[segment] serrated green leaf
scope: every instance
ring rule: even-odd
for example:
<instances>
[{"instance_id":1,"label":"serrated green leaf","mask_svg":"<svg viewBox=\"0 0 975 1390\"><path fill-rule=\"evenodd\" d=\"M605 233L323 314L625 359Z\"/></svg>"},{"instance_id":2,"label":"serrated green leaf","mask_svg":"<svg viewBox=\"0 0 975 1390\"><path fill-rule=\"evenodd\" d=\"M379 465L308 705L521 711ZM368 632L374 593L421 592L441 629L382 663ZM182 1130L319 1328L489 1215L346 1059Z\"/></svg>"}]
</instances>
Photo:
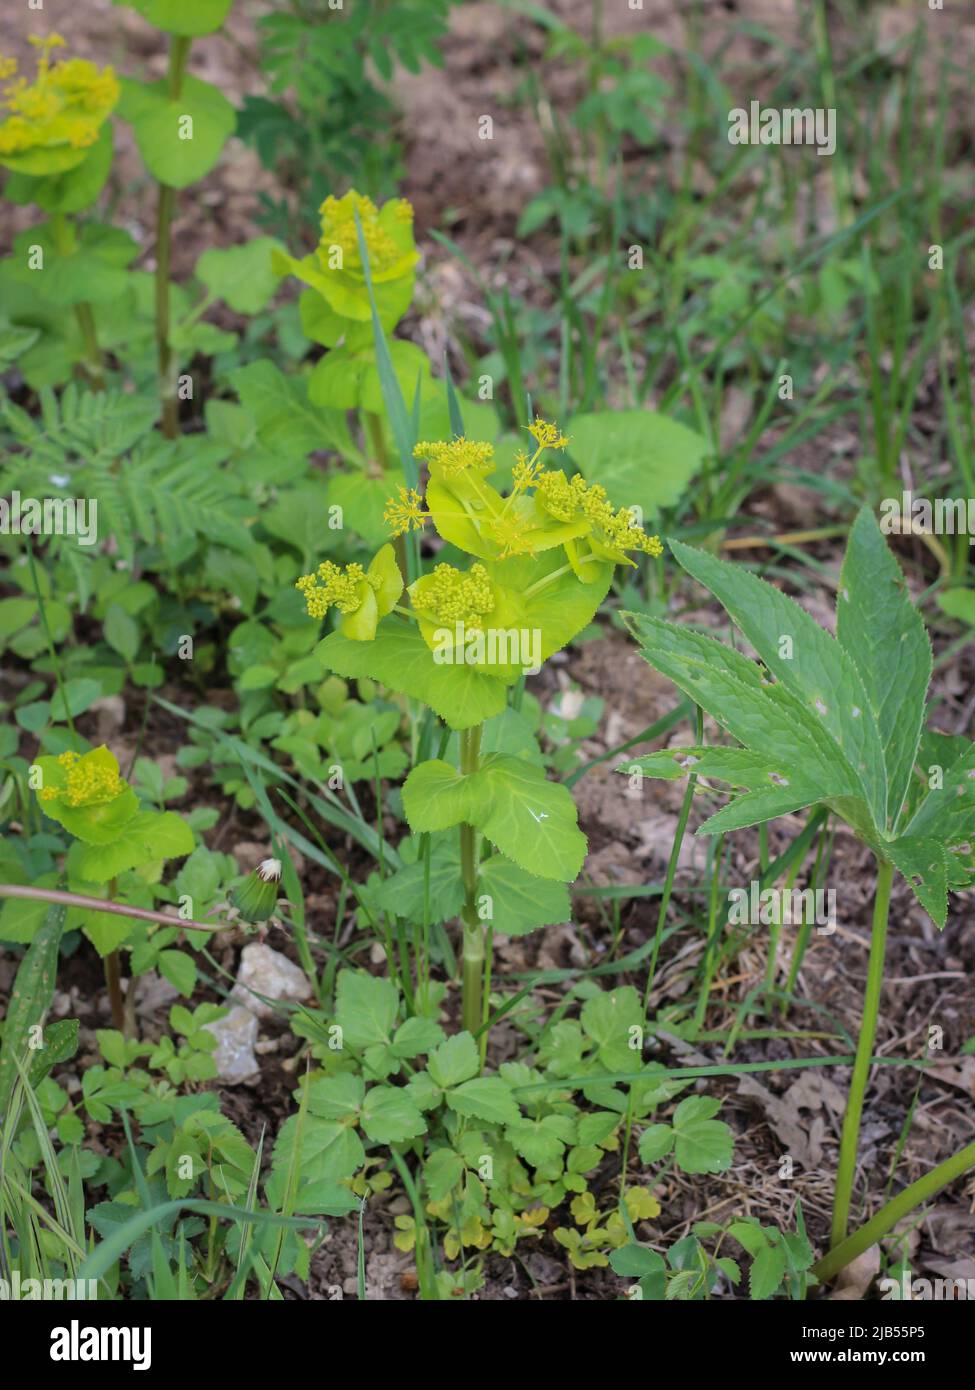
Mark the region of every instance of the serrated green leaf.
<instances>
[{"instance_id":1,"label":"serrated green leaf","mask_svg":"<svg viewBox=\"0 0 975 1390\"><path fill-rule=\"evenodd\" d=\"M641 1161L646 1164L653 1164L658 1162L668 1154L673 1148L675 1137L674 1131L670 1125L664 1124L655 1124L646 1129L640 1137L638 1150Z\"/></svg>"},{"instance_id":2,"label":"serrated green leaf","mask_svg":"<svg viewBox=\"0 0 975 1390\"><path fill-rule=\"evenodd\" d=\"M887 787L882 743L873 706L853 659L800 605L767 582L748 571L675 540L670 545L680 564L718 598L773 677L801 703L807 714L819 720L846 764L854 771L879 828L886 825Z\"/></svg>"},{"instance_id":3,"label":"serrated green leaf","mask_svg":"<svg viewBox=\"0 0 975 1390\"><path fill-rule=\"evenodd\" d=\"M480 1057L476 1042L469 1032L465 1031L448 1038L428 1056L427 1069L434 1082L444 1090L457 1085L476 1075L480 1067Z\"/></svg>"},{"instance_id":4,"label":"serrated green leaf","mask_svg":"<svg viewBox=\"0 0 975 1390\"><path fill-rule=\"evenodd\" d=\"M423 1165L423 1176L430 1199L435 1202L442 1201L459 1183L465 1172L464 1159L452 1149L442 1148L433 1152Z\"/></svg>"},{"instance_id":5,"label":"serrated green leaf","mask_svg":"<svg viewBox=\"0 0 975 1390\"><path fill-rule=\"evenodd\" d=\"M772 1297L781 1284L785 1273L786 1259L785 1251L779 1246L765 1245L759 1250L752 1263L749 1273L749 1292L752 1300L763 1300Z\"/></svg>"},{"instance_id":6,"label":"serrated green leaf","mask_svg":"<svg viewBox=\"0 0 975 1390\"><path fill-rule=\"evenodd\" d=\"M900 815L924 719L926 694L932 671L931 645L921 615L911 600L904 577L870 510L863 508L854 522L842 567L837 599L837 638L858 671L880 733L888 785L888 822L893 827Z\"/></svg>"},{"instance_id":7,"label":"serrated green leaf","mask_svg":"<svg viewBox=\"0 0 975 1390\"><path fill-rule=\"evenodd\" d=\"M516 1123L509 1123L505 1131L505 1137L520 1156L524 1158L531 1166L536 1168L555 1162L561 1157L565 1146L563 1140L547 1126L543 1120L520 1120Z\"/></svg>"},{"instance_id":8,"label":"serrated green leaf","mask_svg":"<svg viewBox=\"0 0 975 1390\"><path fill-rule=\"evenodd\" d=\"M360 1118L361 1127L371 1140L382 1143L398 1143L425 1133L427 1126L421 1113L402 1087L372 1087L366 1095Z\"/></svg>"},{"instance_id":9,"label":"serrated green leaf","mask_svg":"<svg viewBox=\"0 0 975 1390\"><path fill-rule=\"evenodd\" d=\"M726 1123L713 1118L722 1105L720 1100L705 1096L690 1096L678 1105L672 1120L675 1139L675 1156L678 1167L688 1173L707 1173L724 1171L732 1165L734 1133Z\"/></svg>"},{"instance_id":10,"label":"serrated green leaf","mask_svg":"<svg viewBox=\"0 0 975 1390\"><path fill-rule=\"evenodd\" d=\"M509 1123L519 1120L519 1109L508 1085L498 1077L475 1077L450 1090L446 1097L447 1104L455 1113L495 1124Z\"/></svg>"},{"instance_id":11,"label":"serrated green leaf","mask_svg":"<svg viewBox=\"0 0 975 1390\"><path fill-rule=\"evenodd\" d=\"M947 857L943 845L936 840L910 836L903 836L895 841L885 843L884 848L887 856L906 879L922 906L939 928L944 928L947 915Z\"/></svg>"},{"instance_id":12,"label":"serrated green leaf","mask_svg":"<svg viewBox=\"0 0 975 1390\"><path fill-rule=\"evenodd\" d=\"M395 985L389 980L360 971L342 970L338 976L336 995L336 1021L343 1030L344 1041L356 1049L391 1041L399 1005L399 995Z\"/></svg>"},{"instance_id":13,"label":"serrated green leaf","mask_svg":"<svg viewBox=\"0 0 975 1390\"><path fill-rule=\"evenodd\" d=\"M365 1094L365 1084L361 1076L351 1072L344 1072L334 1076L315 1076L307 1084L307 1108L309 1113L330 1120L342 1120L359 1114Z\"/></svg>"}]
</instances>

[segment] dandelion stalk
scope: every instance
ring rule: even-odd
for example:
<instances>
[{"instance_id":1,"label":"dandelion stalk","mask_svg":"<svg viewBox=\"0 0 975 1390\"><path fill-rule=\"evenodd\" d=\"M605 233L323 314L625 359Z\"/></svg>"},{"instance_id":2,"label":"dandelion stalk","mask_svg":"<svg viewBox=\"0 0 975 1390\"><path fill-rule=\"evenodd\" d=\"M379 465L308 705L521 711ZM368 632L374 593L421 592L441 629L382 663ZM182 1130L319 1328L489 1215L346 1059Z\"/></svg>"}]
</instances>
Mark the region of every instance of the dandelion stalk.
<instances>
[{"instance_id":1,"label":"dandelion stalk","mask_svg":"<svg viewBox=\"0 0 975 1390\"><path fill-rule=\"evenodd\" d=\"M179 431L174 360L170 342L171 320L170 287L172 232L172 219L175 197L173 187L160 182L157 209L155 293L156 333L163 433L168 438L177 438ZM174 36L170 52L168 79L171 98L176 101L181 95L191 41L188 37Z\"/></svg>"}]
</instances>

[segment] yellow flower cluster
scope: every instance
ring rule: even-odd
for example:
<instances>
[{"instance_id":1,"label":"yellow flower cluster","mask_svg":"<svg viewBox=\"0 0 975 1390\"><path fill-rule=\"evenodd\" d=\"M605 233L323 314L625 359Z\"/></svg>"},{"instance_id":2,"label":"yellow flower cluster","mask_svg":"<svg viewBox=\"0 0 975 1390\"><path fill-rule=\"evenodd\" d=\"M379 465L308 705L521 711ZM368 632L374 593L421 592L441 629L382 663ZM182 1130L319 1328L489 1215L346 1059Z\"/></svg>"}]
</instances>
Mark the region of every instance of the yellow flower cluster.
<instances>
[{"instance_id":1,"label":"yellow flower cluster","mask_svg":"<svg viewBox=\"0 0 975 1390\"><path fill-rule=\"evenodd\" d=\"M345 615L354 612L361 606L364 594L362 587L363 581L375 591L379 590L381 580L375 575L367 574L359 563L353 563L341 568L329 560L319 564L316 572L299 578L294 585L304 596L308 615L313 618L324 618L330 606L334 606Z\"/></svg>"},{"instance_id":2,"label":"yellow flower cluster","mask_svg":"<svg viewBox=\"0 0 975 1390\"><path fill-rule=\"evenodd\" d=\"M649 536L634 522L631 511L624 506L615 511L602 485L587 483L579 474L568 480L562 470L542 472L535 480L536 496L546 511L557 520L568 523L581 514L591 525L598 541L615 551L638 550L652 556L660 556L664 551L658 536Z\"/></svg>"},{"instance_id":3,"label":"yellow flower cluster","mask_svg":"<svg viewBox=\"0 0 975 1390\"><path fill-rule=\"evenodd\" d=\"M383 517L384 523L389 526L393 537L408 533L412 529L420 530L431 515L423 510L423 499L415 489L400 487L398 500L388 497Z\"/></svg>"},{"instance_id":4,"label":"yellow flower cluster","mask_svg":"<svg viewBox=\"0 0 975 1390\"><path fill-rule=\"evenodd\" d=\"M446 476L450 477L469 469L484 473L492 471L494 467L494 448L490 443L472 441L460 436L448 442L420 442L414 448L414 457L423 460L441 469Z\"/></svg>"},{"instance_id":5,"label":"yellow flower cluster","mask_svg":"<svg viewBox=\"0 0 975 1390\"><path fill-rule=\"evenodd\" d=\"M496 602L494 589L485 567L476 562L466 574L445 563L436 566L432 573L420 579L410 590L413 606L422 616L432 621L444 624L461 623L469 633L478 633L481 629L484 616L493 610Z\"/></svg>"},{"instance_id":6,"label":"yellow flower cluster","mask_svg":"<svg viewBox=\"0 0 975 1390\"><path fill-rule=\"evenodd\" d=\"M342 251L342 269L362 271L355 215L358 212L371 270L377 277L403 257L403 252L380 222L379 210L371 199L352 190L339 199L329 195L320 207L322 233L319 248L319 256L325 264L329 263L331 248L338 247ZM411 222L413 214L412 206L404 199L394 200L395 217L400 221Z\"/></svg>"},{"instance_id":7,"label":"yellow flower cluster","mask_svg":"<svg viewBox=\"0 0 975 1390\"><path fill-rule=\"evenodd\" d=\"M556 425L536 417L535 421L526 428L536 441L539 451L546 449L563 449L568 445L569 439L561 433Z\"/></svg>"},{"instance_id":8,"label":"yellow flower cluster","mask_svg":"<svg viewBox=\"0 0 975 1390\"><path fill-rule=\"evenodd\" d=\"M72 808L105 804L113 800L126 790L126 785L116 771L81 758L77 752L68 751L57 757L58 764L67 770L66 785L60 788L48 787L43 789L40 794L41 799L49 802L60 797Z\"/></svg>"},{"instance_id":9,"label":"yellow flower cluster","mask_svg":"<svg viewBox=\"0 0 975 1390\"><path fill-rule=\"evenodd\" d=\"M512 469L512 480L514 493L521 493L534 486L543 466L537 460L537 456L530 460L526 452L522 450L516 454L516 461Z\"/></svg>"},{"instance_id":10,"label":"yellow flower cluster","mask_svg":"<svg viewBox=\"0 0 975 1390\"><path fill-rule=\"evenodd\" d=\"M0 80L7 81L0 103L10 114L0 125L0 157L19 154L39 148L69 147L74 150L85 149L96 141L100 128L119 99L119 86L111 66L100 70L88 60L76 59L52 64L50 54L53 49L64 45L64 41L57 33L44 40L32 38L31 42L39 49L36 79L31 85L24 77L16 77L17 60L0 57Z\"/></svg>"}]
</instances>

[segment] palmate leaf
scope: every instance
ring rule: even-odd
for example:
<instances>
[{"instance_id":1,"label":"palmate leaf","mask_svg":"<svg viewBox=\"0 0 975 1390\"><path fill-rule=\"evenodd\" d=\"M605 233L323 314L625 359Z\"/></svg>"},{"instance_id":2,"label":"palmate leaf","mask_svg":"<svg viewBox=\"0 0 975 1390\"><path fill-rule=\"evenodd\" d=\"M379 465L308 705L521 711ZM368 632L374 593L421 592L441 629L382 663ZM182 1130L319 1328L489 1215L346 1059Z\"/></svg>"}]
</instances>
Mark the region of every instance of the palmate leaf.
<instances>
[{"instance_id":1,"label":"palmate leaf","mask_svg":"<svg viewBox=\"0 0 975 1390\"><path fill-rule=\"evenodd\" d=\"M691 773L745 789L701 826L698 833L718 833L758 823L821 802L846 821L880 858L889 860L904 875L924 909L943 928L947 912L947 891L975 882L975 746L965 739L921 732L932 654L923 621L907 595L905 583L870 511L863 510L853 526L842 571L838 603L838 636L835 641L799 605L759 578L675 541L671 546L680 563L716 595L761 659L761 666L710 638L656 619L625 615L650 664L672 679L744 747L672 749L628 761L619 771L641 770L650 776L672 778ZM920 776L911 779L920 750Z\"/></svg>"},{"instance_id":2,"label":"palmate leaf","mask_svg":"<svg viewBox=\"0 0 975 1390\"><path fill-rule=\"evenodd\" d=\"M740 631L752 645L771 676L793 694L822 725L832 741L855 772L877 824L885 827L887 795L883 751L876 716L857 668L849 654L793 600L754 574L676 541L671 545L678 562L718 598Z\"/></svg>"}]
</instances>

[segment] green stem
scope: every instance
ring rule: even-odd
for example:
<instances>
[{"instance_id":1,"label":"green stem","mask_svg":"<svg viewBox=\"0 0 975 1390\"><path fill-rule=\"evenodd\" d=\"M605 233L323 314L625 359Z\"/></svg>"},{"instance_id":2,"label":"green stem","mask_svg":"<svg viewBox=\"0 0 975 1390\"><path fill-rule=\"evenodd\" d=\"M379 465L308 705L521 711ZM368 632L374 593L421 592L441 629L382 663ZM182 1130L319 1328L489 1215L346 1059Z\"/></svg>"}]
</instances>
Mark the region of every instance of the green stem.
<instances>
[{"instance_id":1,"label":"green stem","mask_svg":"<svg viewBox=\"0 0 975 1390\"><path fill-rule=\"evenodd\" d=\"M95 323L91 305L87 301L75 305L75 311L85 348L87 370L93 391L98 392L105 390L104 366L102 354L98 343Z\"/></svg>"},{"instance_id":2,"label":"green stem","mask_svg":"<svg viewBox=\"0 0 975 1390\"><path fill-rule=\"evenodd\" d=\"M125 1002L121 986L121 966L119 953L117 949L108 953L104 958L104 972L114 1028L125 1035L127 1032ZM109 884L108 892L111 897L116 890L116 881L114 877Z\"/></svg>"},{"instance_id":3,"label":"green stem","mask_svg":"<svg viewBox=\"0 0 975 1390\"><path fill-rule=\"evenodd\" d=\"M813 1266L812 1273L821 1282L826 1282L884 1236L916 1208L929 1201L943 1188L975 1166L975 1142L973 1142L911 1184L881 1208L879 1212L851 1235L836 1245L819 1261Z\"/></svg>"},{"instance_id":4,"label":"green stem","mask_svg":"<svg viewBox=\"0 0 975 1390\"><path fill-rule=\"evenodd\" d=\"M84 345L86 369L94 391L102 391L105 386L103 360L97 337L93 313L90 303L84 301L75 305L75 312ZM70 256L76 249L77 241L75 225L65 213L53 213L50 218L50 225L55 247L60 255Z\"/></svg>"},{"instance_id":5,"label":"green stem","mask_svg":"<svg viewBox=\"0 0 975 1390\"><path fill-rule=\"evenodd\" d=\"M167 438L177 438L179 431L174 361L170 343L171 321L170 286L172 238L172 218L175 194L171 186L160 182L157 209L156 261L155 284L156 334L163 431ZM171 45L168 79L170 95L175 102L181 94L191 42L187 37L174 36Z\"/></svg>"},{"instance_id":6,"label":"green stem","mask_svg":"<svg viewBox=\"0 0 975 1390\"><path fill-rule=\"evenodd\" d=\"M478 851L478 834L474 826L462 823L460 831L461 868L466 899L462 911L463 935L462 976L462 1023L465 1030L475 1035L482 1026L482 987L485 964L485 946L483 925L477 911ZM460 732L461 773L467 777L478 770L482 728L478 725Z\"/></svg>"},{"instance_id":7,"label":"green stem","mask_svg":"<svg viewBox=\"0 0 975 1390\"><path fill-rule=\"evenodd\" d=\"M884 957L893 869L891 861L879 860L867 980L858 1043L842 1131L834 1201L831 1237L831 1247L836 1248L846 1239L855 1172L860 1125L875 1036L883 978Z\"/></svg>"},{"instance_id":8,"label":"green stem","mask_svg":"<svg viewBox=\"0 0 975 1390\"><path fill-rule=\"evenodd\" d=\"M176 383L173 370L173 357L170 344L170 297L171 227L174 193L171 187L160 183L157 211L156 261L155 286L156 334L163 434L168 438L176 438L179 434Z\"/></svg>"},{"instance_id":9,"label":"green stem","mask_svg":"<svg viewBox=\"0 0 975 1390\"><path fill-rule=\"evenodd\" d=\"M663 934L663 930L672 894L677 866L697 783L696 775L692 773L688 779L669 860L667 873L659 907L652 953L643 1000L644 1015L647 1015ZM695 706L697 744L703 742L703 713L700 707Z\"/></svg>"},{"instance_id":10,"label":"green stem","mask_svg":"<svg viewBox=\"0 0 975 1390\"><path fill-rule=\"evenodd\" d=\"M388 465L388 455L380 417L377 413L364 410L363 414L369 439L373 452L372 462L378 466L377 476L381 476L386 472Z\"/></svg>"}]
</instances>

